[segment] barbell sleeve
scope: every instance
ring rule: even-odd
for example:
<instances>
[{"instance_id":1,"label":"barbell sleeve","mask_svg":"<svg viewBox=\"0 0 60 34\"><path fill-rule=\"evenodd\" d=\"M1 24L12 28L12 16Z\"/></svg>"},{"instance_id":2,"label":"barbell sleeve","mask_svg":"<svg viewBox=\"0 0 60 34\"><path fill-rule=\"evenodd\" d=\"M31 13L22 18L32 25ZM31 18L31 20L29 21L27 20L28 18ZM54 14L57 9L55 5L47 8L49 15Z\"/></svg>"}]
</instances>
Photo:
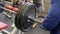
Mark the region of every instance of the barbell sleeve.
<instances>
[{"instance_id":1,"label":"barbell sleeve","mask_svg":"<svg viewBox=\"0 0 60 34\"><path fill-rule=\"evenodd\" d=\"M33 20L34 21L38 23L42 23L44 19L40 19L40 20L33 18L30 16L28 18Z\"/></svg>"}]
</instances>

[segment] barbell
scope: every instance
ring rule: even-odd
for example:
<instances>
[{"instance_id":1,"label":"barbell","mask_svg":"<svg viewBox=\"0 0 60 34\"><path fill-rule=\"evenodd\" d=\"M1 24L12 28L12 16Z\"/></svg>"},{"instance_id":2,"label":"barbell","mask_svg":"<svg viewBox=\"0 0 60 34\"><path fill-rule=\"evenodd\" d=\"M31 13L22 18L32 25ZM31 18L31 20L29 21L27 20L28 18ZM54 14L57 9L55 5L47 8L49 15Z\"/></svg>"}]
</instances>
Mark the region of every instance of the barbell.
<instances>
[{"instance_id":1,"label":"barbell","mask_svg":"<svg viewBox=\"0 0 60 34\"><path fill-rule=\"evenodd\" d=\"M33 18L30 16L28 18L36 22L37 23L41 24L42 23L44 19L42 18L37 19Z\"/></svg>"},{"instance_id":2,"label":"barbell","mask_svg":"<svg viewBox=\"0 0 60 34\"><path fill-rule=\"evenodd\" d=\"M41 19L42 21L38 20L37 19L38 11L36 5L29 2L27 3L22 4L19 8L19 12L16 14L15 19L15 24L16 28L24 32L26 32L30 30L33 24L37 22L37 23L41 23L43 21L43 19ZM5 8L0 6L0 8L5 9L3 10L7 10L11 12L15 13L17 13L11 10L9 10Z\"/></svg>"},{"instance_id":3,"label":"barbell","mask_svg":"<svg viewBox=\"0 0 60 34\"><path fill-rule=\"evenodd\" d=\"M24 32L25 32L31 29L32 24L34 24L34 21L28 19L28 16L30 16L34 18L36 18L36 10L37 10L35 5L30 3L25 3L20 7L19 11L20 10L17 14L15 18L15 26L20 30ZM23 15L24 15L24 16L23 17Z\"/></svg>"},{"instance_id":4,"label":"barbell","mask_svg":"<svg viewBox=\"0 0 60 34\"><path fill-rule=\"evenodd\" d=\"M37 21L38 11L36 5L33 4L28 2L29 3L25 3L20 7L19 11L20 10L16 15L15 20L15 24L16 28L22 31L22 32L26 32L30 30L33 24L35 24L35 22L40 23L42 21L38 20Z\"/></svg>"}]
</instances>

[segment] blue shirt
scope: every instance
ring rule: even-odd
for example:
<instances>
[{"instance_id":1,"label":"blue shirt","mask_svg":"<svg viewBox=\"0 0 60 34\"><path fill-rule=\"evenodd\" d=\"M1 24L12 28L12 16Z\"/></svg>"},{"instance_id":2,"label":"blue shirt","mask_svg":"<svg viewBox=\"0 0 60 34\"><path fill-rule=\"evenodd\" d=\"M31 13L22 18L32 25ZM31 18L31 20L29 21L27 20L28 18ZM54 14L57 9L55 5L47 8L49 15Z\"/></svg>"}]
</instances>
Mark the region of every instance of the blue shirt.
<instances>
[{"instance_id":1,"label":"blue shirt","mask_svg":"<svg viewBox=\"0 0 60 34\"><path fill-rule=\"evenodd\" d=\"M59 28L58 26L60 26L60 0L51 0L51 4L47 14L48 13L47 16L45 17L45 20L43 21L42 25L46 30L49 30L51 32L51 34L60 34L59 32L60 32L60 31L57 32L57 31ZM59 24L59 25L58 24ZM58 25L58 26L57 25ZM58 28L58 29L57 28Z\"/></svg>"}]
</instances>

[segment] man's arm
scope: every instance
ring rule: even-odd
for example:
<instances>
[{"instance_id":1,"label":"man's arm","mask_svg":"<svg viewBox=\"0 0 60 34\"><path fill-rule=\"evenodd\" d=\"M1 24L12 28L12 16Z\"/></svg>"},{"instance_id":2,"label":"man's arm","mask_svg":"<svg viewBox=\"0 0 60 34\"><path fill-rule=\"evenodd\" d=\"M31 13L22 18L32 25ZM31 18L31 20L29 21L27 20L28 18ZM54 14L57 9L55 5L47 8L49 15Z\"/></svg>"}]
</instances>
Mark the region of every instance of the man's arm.
<instances>
[{"instance_id":1,"label":"man's arm","mask_svg":"<svg viewBox=\"0 0 60 34\"><path fill-rule=\"evenodd\" d=\"M43 11L45 11L44 0L41 0L42 7Z\"/></svg>"}]
</instances>

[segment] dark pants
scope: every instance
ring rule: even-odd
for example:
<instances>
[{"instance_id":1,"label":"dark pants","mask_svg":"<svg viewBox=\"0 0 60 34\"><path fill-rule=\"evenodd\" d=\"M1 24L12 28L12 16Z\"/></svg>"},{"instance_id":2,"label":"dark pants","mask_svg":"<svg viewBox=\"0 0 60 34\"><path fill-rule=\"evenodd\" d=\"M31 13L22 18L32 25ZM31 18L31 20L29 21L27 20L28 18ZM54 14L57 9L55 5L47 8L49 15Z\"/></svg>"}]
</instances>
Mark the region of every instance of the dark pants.
<instances>
[{"instance_id":1,"label":"dark pants","mask_svg":"<svg viewBox=\"0 0 60 34\"><path fill-rule=\"evenodd\" d=\"M55 29L50 32L50 34L60 34L60 22L55 28Z\"/></svg>"}]
</instances>

